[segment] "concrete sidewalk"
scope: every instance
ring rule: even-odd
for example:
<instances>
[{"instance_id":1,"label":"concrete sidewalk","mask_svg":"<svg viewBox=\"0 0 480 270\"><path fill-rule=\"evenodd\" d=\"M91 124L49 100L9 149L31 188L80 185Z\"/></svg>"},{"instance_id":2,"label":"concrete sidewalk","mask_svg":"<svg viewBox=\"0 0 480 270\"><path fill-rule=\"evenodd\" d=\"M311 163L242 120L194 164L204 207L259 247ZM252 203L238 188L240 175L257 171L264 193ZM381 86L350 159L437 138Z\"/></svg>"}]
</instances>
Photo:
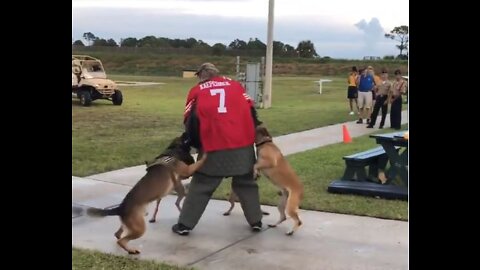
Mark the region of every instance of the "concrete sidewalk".
<instances>
[{"instance_id":1,"label":"concrete sidewalk","mask_svg":"<svg viewBox=\"0 0 480 270\"><path fill-rule=\"evenodd\" d=\"M131 245L141 249L141 255L127 255L135 258L148 259L202 269L408 269L408 222L302 210L299 215L304 224L291 238L284 234L292 225L290 218L277 228L266 228L260 233L251 233L238 203L230 216L226 217L221 214L228 209L229 203L225 201L211 200L200 222L187 238L171 233L171 226L176 223L179 213L174 204L176 196L168 196L161 202L156 224L147 223L147 233L139 239L131 241ZM119 248L113 235L120 225L118 217L92 218L83 215L83 209L90 206L103 208L118 204L129 190L145 173L145 166L143 165L82 178L72 176L72 246L91 249L126 256L126 252ZM342 141L340 124L273 138L285 155L304 151ZM360 125L350 122L346 124L353 138L373 132L377 129L366 129L364 124ZM279 214L275 207L263 206L272 215L263 217L264 224L275 222ZM407 122L407 115L404 111L402 124ZM150 215L154 207L153 202L149 207ZM387 119L386 127L390 126Z\"/></svg>"}]
</instances>

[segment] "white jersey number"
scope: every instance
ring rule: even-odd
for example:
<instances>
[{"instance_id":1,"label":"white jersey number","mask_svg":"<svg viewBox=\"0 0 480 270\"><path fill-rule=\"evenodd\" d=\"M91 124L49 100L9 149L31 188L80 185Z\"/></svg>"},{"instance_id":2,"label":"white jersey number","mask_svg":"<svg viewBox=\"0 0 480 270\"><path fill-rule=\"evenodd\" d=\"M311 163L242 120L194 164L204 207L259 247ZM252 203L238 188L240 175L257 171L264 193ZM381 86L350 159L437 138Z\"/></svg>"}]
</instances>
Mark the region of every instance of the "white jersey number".
<instances>
[{"instance_id":1,"label":"white jersey number","mask_svg":"<svg viewBox=\"0 0 480 270\"><path fill-rule=\"evenodd\" d=\"M227 113L227 109L225 106L225 90L222 88L218 89L211 89L210 92L211 96L214 96L218 94L220 95L219 101L219 105L217 109L218 113Z\"/></svg>"}]
</instances>

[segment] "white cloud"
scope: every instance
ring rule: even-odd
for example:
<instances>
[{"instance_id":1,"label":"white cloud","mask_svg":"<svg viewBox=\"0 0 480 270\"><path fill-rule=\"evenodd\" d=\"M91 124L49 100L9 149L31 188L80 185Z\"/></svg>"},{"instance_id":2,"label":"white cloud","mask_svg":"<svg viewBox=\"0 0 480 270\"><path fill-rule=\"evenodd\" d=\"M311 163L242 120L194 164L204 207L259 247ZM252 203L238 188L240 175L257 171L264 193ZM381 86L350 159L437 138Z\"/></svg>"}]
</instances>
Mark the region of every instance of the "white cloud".
<instances>
[{"instance_id":1,"label":"white cloud","mask_svg":"<svg viewBox=\"0 0 480 270\"><path fill-rule=\"evenodd\" d=\"M192 37L203 40L211 44L218 42L227 44L236 38L247 40L251 37L257 37L265 42L267 25L268 0L235 0L231 1L205 0L163 0L151 1L139 0L135 1L117 0L72 0L72 30L74 39L80 39L84 32L91 32L100 37L118 39L128 37L140 38L147 35L161 36L173 38L183 38ZM335 57L353 57L360 58L365 55L373 55L398 54L393 42L384 38L382 34L401 24L408 25L408 0L401 0L400 2L372 0L360 5L358 1L338 0L329 2L310 0L275 0L275 20L274 39L296 46L300 40L309 39L314 43L319 54ZM364 20L359 27L358 22Z\"/></svg>"}]
</instances>

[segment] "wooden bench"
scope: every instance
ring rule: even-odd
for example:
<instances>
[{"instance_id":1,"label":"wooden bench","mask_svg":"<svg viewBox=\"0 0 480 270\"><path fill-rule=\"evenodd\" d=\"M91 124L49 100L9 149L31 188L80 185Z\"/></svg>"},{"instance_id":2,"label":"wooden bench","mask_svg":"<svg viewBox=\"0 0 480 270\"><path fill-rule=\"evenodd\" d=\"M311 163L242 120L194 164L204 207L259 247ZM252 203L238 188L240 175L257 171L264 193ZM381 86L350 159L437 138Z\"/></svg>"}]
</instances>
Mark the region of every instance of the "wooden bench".
<instances>
[{"instance_id":1,"label":"wooden bench","mask_svg":"<svg viewBox=\"0 0 480 270\"><path fill-rule=\"evenodd\" d=\"M387 161L387 156L382 146L347 156L343 157L346 164L346 168L342 180L352 180L361 181L372 180L377 178L379 165L383 168L382 164L386 165ZM366 168L368 166L369 170L367 176Z\"/></svg>"},{"instance_id":2,"label":"wooden bench","mask_svg":"<svg viewBox=\"0 0 480 270\"><path fill-rule=\"evenodd\" d=\"M378 168L385 169L388 161L388 157L384 149L380 146L369 150L343 157L346 164L346 168L343 177L339 180L332 181L329 185L327 191L332 193L347 194L354 194L358 195L379 197L389 199L395 199L408 200L408 188L404 186L397 186L379 183L378 176ZM367 175L366 168L368 166L368 173ZM400 147L396 147L397 151Z\"/></svg>"}]
</instances>

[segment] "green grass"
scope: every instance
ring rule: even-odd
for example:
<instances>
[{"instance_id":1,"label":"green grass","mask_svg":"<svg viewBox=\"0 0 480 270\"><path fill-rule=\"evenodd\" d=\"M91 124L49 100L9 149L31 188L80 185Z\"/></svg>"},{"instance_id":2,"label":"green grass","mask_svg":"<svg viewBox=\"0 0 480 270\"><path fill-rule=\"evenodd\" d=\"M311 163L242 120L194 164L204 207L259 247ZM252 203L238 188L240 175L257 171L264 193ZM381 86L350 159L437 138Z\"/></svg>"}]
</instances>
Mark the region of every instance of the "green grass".
<instances>
[{"instance_id":1,"label":"green grass","mask_svg":"<svg viewBox=\"0 0 480 270\"><path fill-rule=\"evenodd\" d=\"M76 176L84 176L141 164L159 154L173 138L182 132L182 118L185 100L188 90L196 83L196 79L184 79L175 77L123 76L110 76L115 80L154 81L167 83L162 85L138 87L134 86L123 86L124 103L120 106L114 106L107 100L97 100L93 102L91 107L81 107L77 99L72 99L72 173ZM274 136L315 128L355 119L355 116L348 116L348 104L346 99L345 78L341 77L326 77L333 79L333 82L324 84L324 90L322 95L318 95L318 88L313 81L319 79L314 77L274 77L273 84L272 108L259 110L259 115Z\"/></svg>"},{"instance_id":2,"label":"green grass","mask_svg":"<svg viewBox=\"0 0 480 270\"><path fill-rule=\"evenodd\" d=\"M375 141L367 135L352 139L354 143L348 144L339 143L287 156L287 159L298 174L304 186L305 194L300 208L304 209L358 215L401 220L408 220L408 205L407 201L377 199L372 197L368 197L352 195L344 195L328 193L327 188L331 181L338 179L343 175L345 167L345 163L342 158L344 156L379 146ZM260 188L260 196L262 204L273 205L277 205L278 201L277 188L268 180L264 177L260 177L258 181ZM226 180L219 187L214 194L213 198L222 199L226 198L226 194L230 191L231 180ZM386 129L376 133L384 133L395 132L393 129ZM407 129L405 124L402 129Z\"/></svg>"},{"instance_id":3,"label":"green grass","mask_svg":"<svg viewBox=\"0 0 480 270\"><path fill-rule=\"evenodd\" d=\"M192 268L186 268L174 266L147 260L142 260L134 259L123 256L118 256L84 249L72 248L72 270L81 270L85 269L94 270L131 270L138 269L161 270L181 270L194 269Z\"/></svg>"},{"instance_id":4,"label":"green grass","mask_svg":"<svg viewBox=\"0 0 480 270\"><path fill-rule=\"evenodd\" d=\"M112 76L116 80L155 81L168 83L164 85L140 87L122 87L125 97L123 106L114 106L108 101L100 100L94 101L91 107L81 107L76 99L72 101L72 168L74 176L84 176L141 164L159 154L173 138L182 132L182 119L185 95L196 80L170 77L124 76ZM374 140L366 137L355 138L352 144L336 144L289 156L288 158L305 184L305 197L301 208L403 220L407 219L407 202L389 201L357 196L328 194L326 190L329 183L343 174L344 166L343 156L377 146ZM261 118L274 136L310 129L355 119L356 115L349 117L344 78L331 77L335 82L324 84L324 94L319 95L311 77L275 77L273 84L273 108L258 111ZM277 200L276 189L264 179L260 181L262 203L276 206ZM225 181L214 195L215 198L225 198L230 181ZM392 132L392 130L384 130L381 132Z\"/></svg>"}]
</instances>

